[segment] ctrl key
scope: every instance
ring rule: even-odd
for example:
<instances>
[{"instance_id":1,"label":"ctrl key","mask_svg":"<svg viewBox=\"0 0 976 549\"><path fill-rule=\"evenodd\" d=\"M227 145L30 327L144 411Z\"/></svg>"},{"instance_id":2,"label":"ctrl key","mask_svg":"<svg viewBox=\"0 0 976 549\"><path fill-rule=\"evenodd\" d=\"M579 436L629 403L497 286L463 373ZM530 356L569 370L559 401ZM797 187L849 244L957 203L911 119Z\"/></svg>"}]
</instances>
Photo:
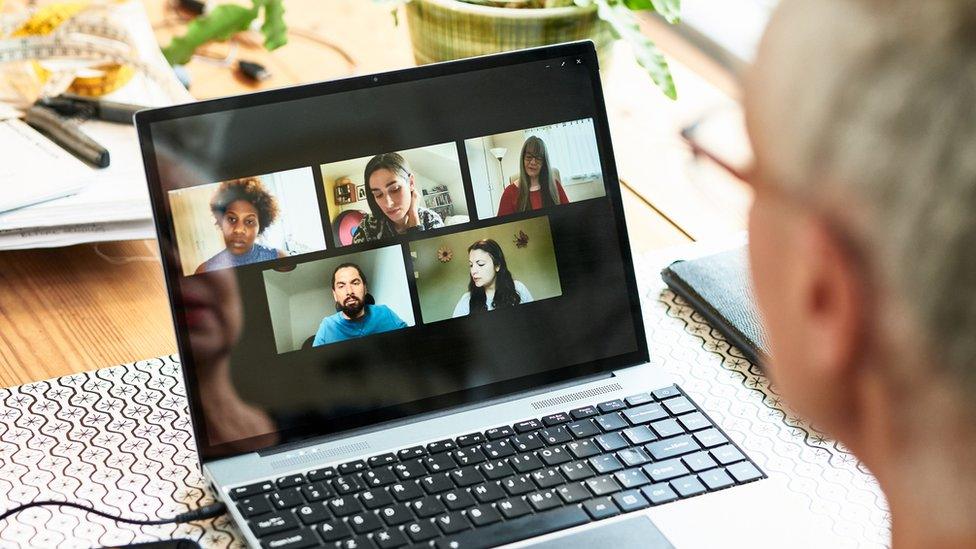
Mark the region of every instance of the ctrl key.
<instances>
[{"instance_id":1,"label":"ctrl key","mask_svg":"<svg viewBox=\"0 0 976 549\"><path fill-rule=\"evenodd\" d=\"M311 530L307 529L300 529L278 534L263 540L262 544L265 549L302 549L317 546L319 541Z\"/></svg>"}]
</instances>

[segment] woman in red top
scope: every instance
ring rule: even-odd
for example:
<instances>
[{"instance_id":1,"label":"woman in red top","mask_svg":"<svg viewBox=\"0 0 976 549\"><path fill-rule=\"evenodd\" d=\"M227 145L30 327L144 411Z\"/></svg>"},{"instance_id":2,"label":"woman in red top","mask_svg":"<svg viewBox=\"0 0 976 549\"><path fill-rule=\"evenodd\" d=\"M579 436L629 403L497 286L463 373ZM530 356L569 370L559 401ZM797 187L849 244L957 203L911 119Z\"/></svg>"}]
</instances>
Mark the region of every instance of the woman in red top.
<instances>
[{"instance_id":1,"label":"woman in red top","mask_svg":"<svg viewBox=\"0 0 976 549\"><path fill-rule=\"evenodd\" d=\"M505 189L500 199L497 215L502 216L517 212L533 210L570 202L556 174L550 165L543 140L535 136L529 136L523 145L520 157L520 178Z\"/></svg>"}]
</instances>

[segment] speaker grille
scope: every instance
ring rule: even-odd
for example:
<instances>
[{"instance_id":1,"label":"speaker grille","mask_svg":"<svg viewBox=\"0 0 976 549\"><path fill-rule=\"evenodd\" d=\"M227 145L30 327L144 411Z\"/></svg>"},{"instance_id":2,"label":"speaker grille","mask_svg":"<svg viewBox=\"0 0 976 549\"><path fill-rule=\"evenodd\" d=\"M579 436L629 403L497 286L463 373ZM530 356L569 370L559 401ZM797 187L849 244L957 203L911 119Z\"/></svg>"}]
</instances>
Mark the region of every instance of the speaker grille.
<instances>
[{"instance_id":1,"label":"speaker grille","mask_svg":"<svg viewBox=\"0 0 976 549\"><path fill-rule=\"evenodd\" d=\"M623 389L621 385L617 383L607 385L593 388L552 398L534 402L530 405L535 409L540 409L563 405L577 400L589 398Z\"/></svg>"},{"instance_id":2,"label":"speaker grille","mask_svg":"<svg viewBox=\"0 0 976 549\"><path fill-rule=\"evenodd\" d=\"M277 470L291 469L297 466L302 466L313 465L329 458L336 457L356 452L362 452L371 448L368 442L360 442L358 443L324 449L320 450L316 449L306 451L296 454L287 454L277 459L271 461L271 466Z\"/></svg>"}]
</instances>

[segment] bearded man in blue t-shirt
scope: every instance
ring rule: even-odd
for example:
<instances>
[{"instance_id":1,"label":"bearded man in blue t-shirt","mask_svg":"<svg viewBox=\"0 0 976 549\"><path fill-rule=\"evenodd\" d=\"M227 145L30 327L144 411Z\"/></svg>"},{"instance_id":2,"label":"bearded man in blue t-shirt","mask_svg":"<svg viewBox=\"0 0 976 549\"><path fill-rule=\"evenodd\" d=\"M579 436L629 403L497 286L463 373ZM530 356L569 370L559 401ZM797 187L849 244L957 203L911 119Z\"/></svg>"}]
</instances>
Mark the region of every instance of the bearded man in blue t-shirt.
<instances>
[{"instance_id":1,"label":"bearded man in blue t-shirt","mask_svg":"<svg viewBox=\"0 0 976 549\"><path fill-rule=\"evenodd\" d=\"M313 347L407 327L406 323L393 311L387 306L367 303L367 279L361 268L356 263L342 263L334 271L332 277L332 291L338 312L323 319L314 338Z\"/></svg>"}]
</instances>

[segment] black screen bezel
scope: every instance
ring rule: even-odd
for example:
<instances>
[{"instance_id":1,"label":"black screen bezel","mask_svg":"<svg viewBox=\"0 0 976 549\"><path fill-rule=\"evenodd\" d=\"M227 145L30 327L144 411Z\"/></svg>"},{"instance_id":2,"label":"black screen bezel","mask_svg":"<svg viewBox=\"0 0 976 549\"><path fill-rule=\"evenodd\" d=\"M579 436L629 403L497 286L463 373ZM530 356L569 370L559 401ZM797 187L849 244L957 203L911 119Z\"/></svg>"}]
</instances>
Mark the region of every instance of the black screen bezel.
<instances>
[{"instance_id":1,"label":"black screen bezel","mask_svg":"<svg viewBox=\"0 0 976 549\"><path fill-rule=\"evenodd\" d=\"M649 357L632 257L610 136L596 53L592 41L576 42L409 68L388 72L297 86L141 111L136 114L135 123L142 153L168 296L170 303L198 453L202 462L268 449L276 438L278 432L216 445L209 443L193 369L192 355L179 287L179 280L183 275L172 252L177 246L171 240L171 216L159 176L151 129L152 124L162 121L346 92L362 89L481 70L569 57L583 58L591 80L594 102L594 125L601 144L601 159L607 191L615 219L637 349L631 352L420 400L397 406L396 410L383 409L322 423L319 430L305 429L296 435L300 438L317 438L433 412L442 412L450 408L511 395L523 391L566 382L646 362Z\"/></svg>"}]
</instances>

